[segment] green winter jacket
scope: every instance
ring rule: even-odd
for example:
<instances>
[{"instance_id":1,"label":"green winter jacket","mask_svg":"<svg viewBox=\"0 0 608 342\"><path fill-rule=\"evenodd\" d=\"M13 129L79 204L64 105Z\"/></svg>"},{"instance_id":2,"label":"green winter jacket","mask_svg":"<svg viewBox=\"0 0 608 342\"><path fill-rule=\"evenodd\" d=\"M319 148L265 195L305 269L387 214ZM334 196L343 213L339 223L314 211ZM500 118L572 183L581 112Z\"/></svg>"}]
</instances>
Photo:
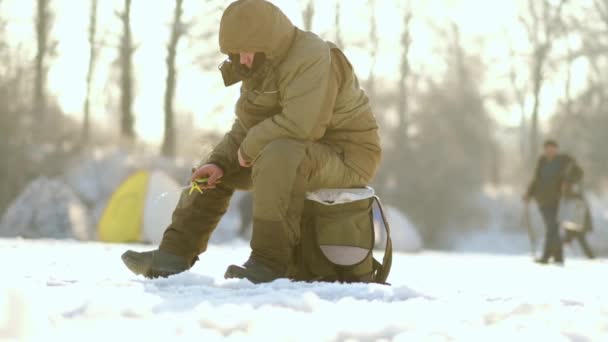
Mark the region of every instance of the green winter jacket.
<instances>
[{"instance_id":1,"label":"green winter jacket","mask_svg":"<svg viewBox=\"0 0 608 342\"><path fill-rule=\"evenodd\" d=\"M238 169L237 151L240 150L245 159L254 161L267 144L273 140L285 138L308 142L325 143L343 155L345 163L366 179L370 180L375 174L381 159L381 150L377 124L366 95L361 88L351 65L343 54L334 44L324 41L313 33L300 30L274 5L264 0L241 0L233 3L226 9L221 20L219 38L221 52L228 55L243 52L260 52L266 55L265 63L249 78L243 79L240 96L236 105L236 119L231 129L212 153L207 162L217 164L227 173Z\"/></svg>"}]
</instances>

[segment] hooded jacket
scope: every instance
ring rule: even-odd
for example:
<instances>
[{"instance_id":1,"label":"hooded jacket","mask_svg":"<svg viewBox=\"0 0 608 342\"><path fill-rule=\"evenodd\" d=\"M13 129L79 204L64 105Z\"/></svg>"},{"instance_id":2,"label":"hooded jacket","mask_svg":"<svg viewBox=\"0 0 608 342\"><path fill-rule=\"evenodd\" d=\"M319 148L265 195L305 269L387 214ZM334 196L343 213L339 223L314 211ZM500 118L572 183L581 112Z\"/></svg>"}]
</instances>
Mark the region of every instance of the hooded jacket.
<instances>
[{"instance_id":1,"label":"hooded jacket","mask_svg":"<svg viewBox=\"0 0 608 342\"><path fill-rule=\"evenodd\" d=\"M311 143L315 142L328 144L344 157L345 163L366 179L371 179L375 174L381 159L381 150L377 124L366 95L361 88L351 65L341 51L332 43L324 41L313 33L300 30L274 5L264 0L240 0L231 4L225 11L221 20L219 38L221 52L227 55L248 52L264 53L267 59L250 77L243 80L240 97L235 107L236 119L231 130L214 150L207 162L219 165L226 173L238 168L237 152L240 148L242 156L249 161L255 160L267 144L277 139L287 138Z\"/></svg>"}]
</instances>

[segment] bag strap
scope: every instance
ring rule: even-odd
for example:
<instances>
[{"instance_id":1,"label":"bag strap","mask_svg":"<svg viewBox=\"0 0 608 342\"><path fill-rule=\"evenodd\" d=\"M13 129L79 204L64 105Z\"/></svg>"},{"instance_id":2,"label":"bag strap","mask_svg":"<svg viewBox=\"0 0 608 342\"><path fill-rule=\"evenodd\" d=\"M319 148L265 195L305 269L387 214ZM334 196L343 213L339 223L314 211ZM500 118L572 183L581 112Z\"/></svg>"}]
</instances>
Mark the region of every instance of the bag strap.
<instances>
[{"instance_id":1,"label":"bag strap","mask_svg":"<svg viewBox=\"0 0 608 342\"><path fill-rule=\"evenodd\" d=\"M392 243L390 231L390 227L383 207L381 202L378 196L373 196L373 198L376 202L378 206L383 222L384 227L386 232L386 242L384 256L381 264L375 259L373 260L374 266L374 282L378 283L385 284L390 272L392 264Z\"/></svg>"}]
</instances>

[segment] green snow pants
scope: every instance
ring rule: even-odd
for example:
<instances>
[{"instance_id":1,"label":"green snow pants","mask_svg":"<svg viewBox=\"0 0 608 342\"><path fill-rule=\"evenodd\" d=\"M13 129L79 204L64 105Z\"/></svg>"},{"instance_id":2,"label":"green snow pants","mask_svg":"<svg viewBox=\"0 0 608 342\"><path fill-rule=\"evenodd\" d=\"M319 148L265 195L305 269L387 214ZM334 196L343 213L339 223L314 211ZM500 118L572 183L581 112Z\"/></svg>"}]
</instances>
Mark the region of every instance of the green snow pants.
<instances>
[{"instance_id":1,"label":"green snow pants","mask_svg":"<svg viewBox=\"0 0 608 342\"><path fill-rule=\"evenodd\" d=\"M187 190L183 192L172 217L172 222L164 234L160 249L179 255L194 261L198 255L205 251L210 237L221 218L226 213L231 197L235 190L253 190L254 207L253 212L254 219L251 246L253 256L262 260L279 272L286 272L293 259L294 248L298 245L300 238L300 222L305 199L305 193L323 188L343 188L364 187L370 180L361 176L345 164L343 154L334 147L321 143L306 143L288 139L279 139L268 144L253 163L252 168L243 168L237 165L226 166L230 170L237 170L225 172L222 182L215 189L189 195Z\"/></svg>"}]
</instances>

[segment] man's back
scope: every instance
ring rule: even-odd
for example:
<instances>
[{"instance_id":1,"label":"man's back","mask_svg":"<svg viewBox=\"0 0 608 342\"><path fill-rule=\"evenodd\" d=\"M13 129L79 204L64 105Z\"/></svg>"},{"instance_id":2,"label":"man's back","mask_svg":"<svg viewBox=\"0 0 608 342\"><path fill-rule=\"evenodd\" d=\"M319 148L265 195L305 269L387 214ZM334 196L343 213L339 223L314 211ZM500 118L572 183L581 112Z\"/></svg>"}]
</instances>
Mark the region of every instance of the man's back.
<instances>
[{"instance_id":1,"label":"man's back","mask_svg":"<svg viewBox=\"0 0 608 342\"><path fill-rule=\"evenodd\" d=\"M344 55L334 44L326 42L313 33L297 29L278 8L264 1L249 0L235 3L226 10L220 30L220 42L222 53L235 54L249 49L265 55L267 59L264 64L248 78L243 80L241 95L236 107L236 114L244 136L239 150L248 160L253 160L269 142L277 139L288 138L304 141L321 141L333 146L344 155L345 163L366 178L372 178L379 166L381 155L380 140L377 132L378 127L366 94L360 87L352 67ZM257 25L247 25L246 20L259 20ZM251 26L250 30L234 30L237 26L246 27Z\"/></svg>"}]
</instances>

